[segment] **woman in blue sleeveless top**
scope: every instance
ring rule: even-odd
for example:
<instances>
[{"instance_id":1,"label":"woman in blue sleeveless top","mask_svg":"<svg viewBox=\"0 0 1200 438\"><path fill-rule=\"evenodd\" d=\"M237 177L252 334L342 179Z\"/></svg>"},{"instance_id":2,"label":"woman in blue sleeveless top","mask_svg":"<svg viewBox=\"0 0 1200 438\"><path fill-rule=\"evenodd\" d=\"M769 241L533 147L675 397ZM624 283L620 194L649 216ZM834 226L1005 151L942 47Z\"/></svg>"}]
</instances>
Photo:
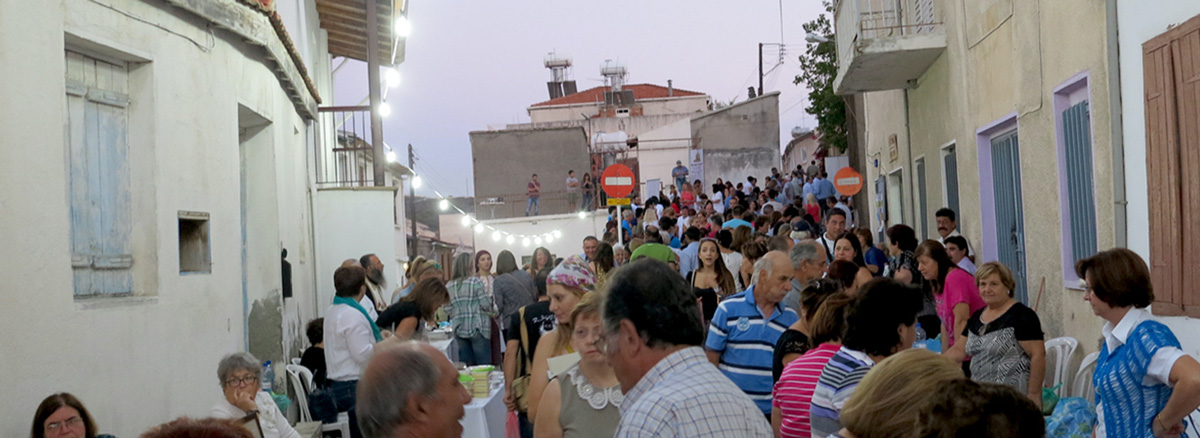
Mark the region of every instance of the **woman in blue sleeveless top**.
<instances>
[{"instance_id":1,"label":"woman in blue sleeveless top","mask_svg":"<svg viewBox=\"0 0 1200 438\"><path fill-rule=\"evenodd\" d=\"M1116 437L1176 437L1184 435L1183 419L1200 405L1200 363L1181 351L1179 342L1169 328L1153 319L1147 307L1155 301L1148 266L1141 257L1129 249L1117 248L1099 253L1076 264L1076 272L1088 284L1084 299L1089 302L1095 314L1106 321L1102 330L1104 340L1093 377L1096 394L1097 424L1095 437L1099 438Z\"/></svg>"}]
</instances>

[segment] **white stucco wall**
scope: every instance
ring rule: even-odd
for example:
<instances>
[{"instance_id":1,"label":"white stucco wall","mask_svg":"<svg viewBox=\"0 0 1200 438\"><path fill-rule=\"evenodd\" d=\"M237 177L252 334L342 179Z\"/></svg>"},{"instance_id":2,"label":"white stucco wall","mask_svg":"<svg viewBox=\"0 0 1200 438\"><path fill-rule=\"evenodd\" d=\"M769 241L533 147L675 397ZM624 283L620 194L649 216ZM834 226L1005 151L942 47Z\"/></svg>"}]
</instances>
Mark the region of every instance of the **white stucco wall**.
<instances>
[{"instance_id":1,"label":"white stucco wall","mask_svg":"<svg viewBox=\"0 0 1200 438\"><path fill-rule=\"evenodd\" d=\"M267 119L259 164L268 171L247 178L273 206L274 225L254 217L256 240L269 243L266 257L247 260L268 287L251 291L250 302L278 299L279 245L289 248L295 297L278 305L296 321L258 331L276 333L269 348L291 355L295 324L313 315L312 248L307 222L305 125L270 67L253 58L262 52L216 28L211 39L205 24L188 13L162 4L128 0L109 0L106 4L177 32L172 34L93 2L78 0L39 2L0 0L0 76L13 86L0 87L0 138L7 139L0 151L0 262L11 276L0 287L0 330L10 334L0 340L0 386L4 387L5 402L0 404L0 436L25 436L36 405L48 394L65 390L79 396L94 414L102 432L136 437L150 427L184 415L202 417L221 395L214 369L221 356L245 349L243 318L239 136L239 104ZM142 59L130 73L131 99L129 128L135 297L74 300L70 258L68 196L64 143L64 39L69 34L113 56ZM180 210L209 212L212 273L179 275L177 216ZM15 147L11 139L37 137L36 149Z\"/></svg>"},{"instance_id":2,"label":"white stucco wall","mask_svg":"<svg viewBox=\"0 0 1200 438\"><path fill-rule=\"evenodd\" d=\"M1142 44L1156 36L1165 32L1173 25L1181 23L1200 13L1200 3L1175 0L1142 0L1138 1L1117 1L1117 11L1119 35L1121 93L1126 184L1128 247L1149 261L1150 251L1150 234L1148 192L1147 166L1145 144L1146 140ZM1176 333L1187 352L1200 356L1200 337L1184 335L1200 333L1200 320L1182 317L1160 318Z\"/></svg>"},{"instance_id":3,"label":"white stucco wall","mask_svg":"<svg viewBox=\"0 0 1200 438\"><path fill-rule=\"evenodd\" d=\"M565 258L573 254L583 254L582 243L584 238L591 235L601 239L606 221L606 213L599 211L582 219L576 214L540 216L535 219L518 218L483 221L483 223L505 233L531 235L545 235L558 229L562 236L548 243L544 241L541 246L546 247L554 256ZM489 230L475 238L476 250L488 250L494 257L504 250L512 252L520 265L523 256L531 256L538 245L532 243L528 246L522 246L522 239L518 238L510 245L503 237L498 241L492 239L492 231Z\"/></svg>"},{"instance_id":4,"label":"white stucco wall","mask_svg":"<svg viewBox=\"0 0 1200 438\"><path fill-rule=\"evenodd\" d=\"M395 195L393 187L363 187L359 188L335 188L318 190L315 201L316 236L318 252L317 285L317 303L322 315L334 296L333 274L343 261L352 258L356 260L367 253L374 253L385 265L385 274L388 280L388 289L385 298L390 300L392 290L401 283L401 265L388 262L396 259L395 230L393 199Z\"/></svg>"},{"instance_id":5,"label":"white stucco wall","mask_svg":"<svg viewBox=\"0 0 1200 438\"><path fill-rule=\"evenodd\" d=\"M646 199L658 193L647 193L645 184L647 180L656 179L662 180L663 193L669 193L669 186L675 183L671 175L677 160L687 164L689 159L688 150L691 144L691 119L683 119L638 136L640 141L637 150L637 156L639 167L642 199Z\"/></svg>"}]
</instances>

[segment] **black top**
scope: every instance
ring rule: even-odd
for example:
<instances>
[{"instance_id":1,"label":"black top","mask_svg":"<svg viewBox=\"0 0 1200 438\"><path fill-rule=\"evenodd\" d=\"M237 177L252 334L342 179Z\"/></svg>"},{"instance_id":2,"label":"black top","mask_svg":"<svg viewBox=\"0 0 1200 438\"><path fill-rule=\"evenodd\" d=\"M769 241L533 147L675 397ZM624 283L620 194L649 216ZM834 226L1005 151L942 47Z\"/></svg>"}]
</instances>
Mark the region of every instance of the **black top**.
<instances>
[{"instance_id":1,"label":"black top","mask_svg":"<svg viewBox=\"0 0 1200 438\"><path fill-rule=\"evenodd\" d=\"M689 272L686 279L692 286L695 297L700 300L700 306L701 306L705 324L705 330L707 330L707 325L712 319L718 306L718 295L715 288L699 288L695 286L694 272Z\"/></svg>"},{"instance_id":2,"label":"black top","mask_svg":"<svg viewBox=\"0 0 1200 438\"><path fill-rule=\"evenodd\" d=\"M780 337L775 347L772 364L773 382L777 382L781 375L784 368L782 360L785 355L792 354L803 354L810 349L809 340L806 335L799 331L788 328Z\"/></svg>"},{"instance_id":3,"label":"black top","mask_svg":"<svg viewBox=\"0 0 1200 438\"><path fill-rule=\"evenodd\" d=\"M557 324L556 316L550 311L550 301L540 301L524 307L524 318L522 322L520 310L513 314L508 325L508 330L513 336L508 340L516 340L522 349L528 352L529 359L531 361L541 337L555 328ZM529 345L523 345L520 332L521 324L525 325L527 329Z\"/></svg>"},{"instance_id":4,"label":"black top","mask_svg":"<svg viewBox=\"0 0 1200 438\"><path fill-rule=\"evenodd\" d=\"M326 387L326 362L323 348L314 346L305 350L302 355L300 365L312 371L313 375L313 382L316 388L309 388L309 391Z\"/></svg>"},{"instance_id":5,"label":"black top","mask_svg":"<svg viewBox=\"0 0 1200 438\"><path fill-rule=\"evenodd\" d=\"M1040 320L1036 312L1020 302L1016 302L1003 314L989 323L982 323L982 314L986 309L986 307L975 312L968 321L963 333L964 336L982 336L1005 329L1010 327L1014 329L1014 336L1017 341L1044 340L1044 336L1040 324Z\"/></svg>"},{"instance_id":6,"label":"black top","mask_svg":"<svg viewBox=\"0 0 1200 438\"><path fill-rule=\"evenodd\" d=\"M381 330L394 330L397 325L406 318L413 317L417 318L418 322L416 331L420 330L422 326L422 315L420 307L413 301L402 300L388 307L385 311L381 313L377 319L376 324Z\"/></svg>"},{"instance_id":7,"label":"black top","mask_svg":"<svg viewBox=\"0 0 1200 438\"><path fill-rule=\"evenodd\" d=\"M983 323L981 317L985 308L974 313L968 321L963 333L967 338L965 352L972 358L970 362L971 380L1007 385L1012 387L1021 393L1027 393L1031 370L1031 358L1019 342L1026 341L1044 340L1038 316L1033 310L1018 302L1012 305L1005 313L988 323Z\"/></svg>"}]
</instances>

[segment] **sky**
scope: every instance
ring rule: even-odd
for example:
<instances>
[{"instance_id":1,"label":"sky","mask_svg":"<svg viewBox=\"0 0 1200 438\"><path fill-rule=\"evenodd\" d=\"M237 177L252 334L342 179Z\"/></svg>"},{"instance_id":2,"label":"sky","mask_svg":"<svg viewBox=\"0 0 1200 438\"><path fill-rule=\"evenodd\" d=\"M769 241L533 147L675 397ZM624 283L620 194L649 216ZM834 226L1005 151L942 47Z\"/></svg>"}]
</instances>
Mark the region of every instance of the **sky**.
<instances>
[{"instance_id":1,"label":"sky","mask_svg":"<svg viewBox=\"0 0 1200 438\"><path fill-rule=\"evenodd\" d=\"M473 196L470 132L530 121L525 108L549 98L545 83L552 77L542 60L551 50L574 59L572 75L581 90L603 85L599 69L607 58L622 62L629 71L628 84L649 83L665 86L670 78L676 88L707 93L717 102L746 101L748 87L757 85L759 42L788 44L782 66L777 48L764 48L764 71L773 69L764 80L765 92L780 91L780 139L786 143L794 126L813 128L816 120L805 112L807 90L801 85L792 85L805 44L802 26L824 10L819 0L782 0L782 36L780 0L747 0L738 2L707 0L622 0L600 1L523 0L506 2L475 0L414 0L408 11L413 30L406 44L406 58L399 68L402 84L387 91L387 100L393 111L384 124L385 141L405 163L408 143L413 145L417 157L416 170L426 184L416 194L432 197L434 188L443 195ZM339 105L357 105L367 94L365 63L351 61L336 73L334 102Z\"/></svg>"}]
</instances>

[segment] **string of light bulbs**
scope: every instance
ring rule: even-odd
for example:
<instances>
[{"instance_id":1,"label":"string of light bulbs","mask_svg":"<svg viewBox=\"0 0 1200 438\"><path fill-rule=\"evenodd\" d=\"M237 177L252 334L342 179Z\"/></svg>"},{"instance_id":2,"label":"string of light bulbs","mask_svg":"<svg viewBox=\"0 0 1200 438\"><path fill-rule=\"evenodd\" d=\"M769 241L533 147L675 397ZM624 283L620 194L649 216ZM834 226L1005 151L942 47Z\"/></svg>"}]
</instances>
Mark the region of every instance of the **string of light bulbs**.
<instances>
[{"instance_id":1,"label":"string of light bulbs","mask_svg":"<svg viewBox=\"0 0 1200 438\"><path fill-rule=\"evenodd\" d=\"M562 232L559 228L544 233L526 234L503 231L478 219L472 214L466 212L451 202L450 197L443 194L431 185L430 189L439 198L438 207L440 211L447 211L452 209L462 215L461 223L464 228L470 228L478 235L482 235L491 230L490 237L495 243L503 240L506 244L513 245L519 241L524 248L533 245L539 246L545 243L550 243L562 237ZM411 168L412 176L410 182L414 189L420 188L423 183L422 178ZM587 219L592 213L582 211L577 214L579 219Z\"/></svg>"}]
</instances>

